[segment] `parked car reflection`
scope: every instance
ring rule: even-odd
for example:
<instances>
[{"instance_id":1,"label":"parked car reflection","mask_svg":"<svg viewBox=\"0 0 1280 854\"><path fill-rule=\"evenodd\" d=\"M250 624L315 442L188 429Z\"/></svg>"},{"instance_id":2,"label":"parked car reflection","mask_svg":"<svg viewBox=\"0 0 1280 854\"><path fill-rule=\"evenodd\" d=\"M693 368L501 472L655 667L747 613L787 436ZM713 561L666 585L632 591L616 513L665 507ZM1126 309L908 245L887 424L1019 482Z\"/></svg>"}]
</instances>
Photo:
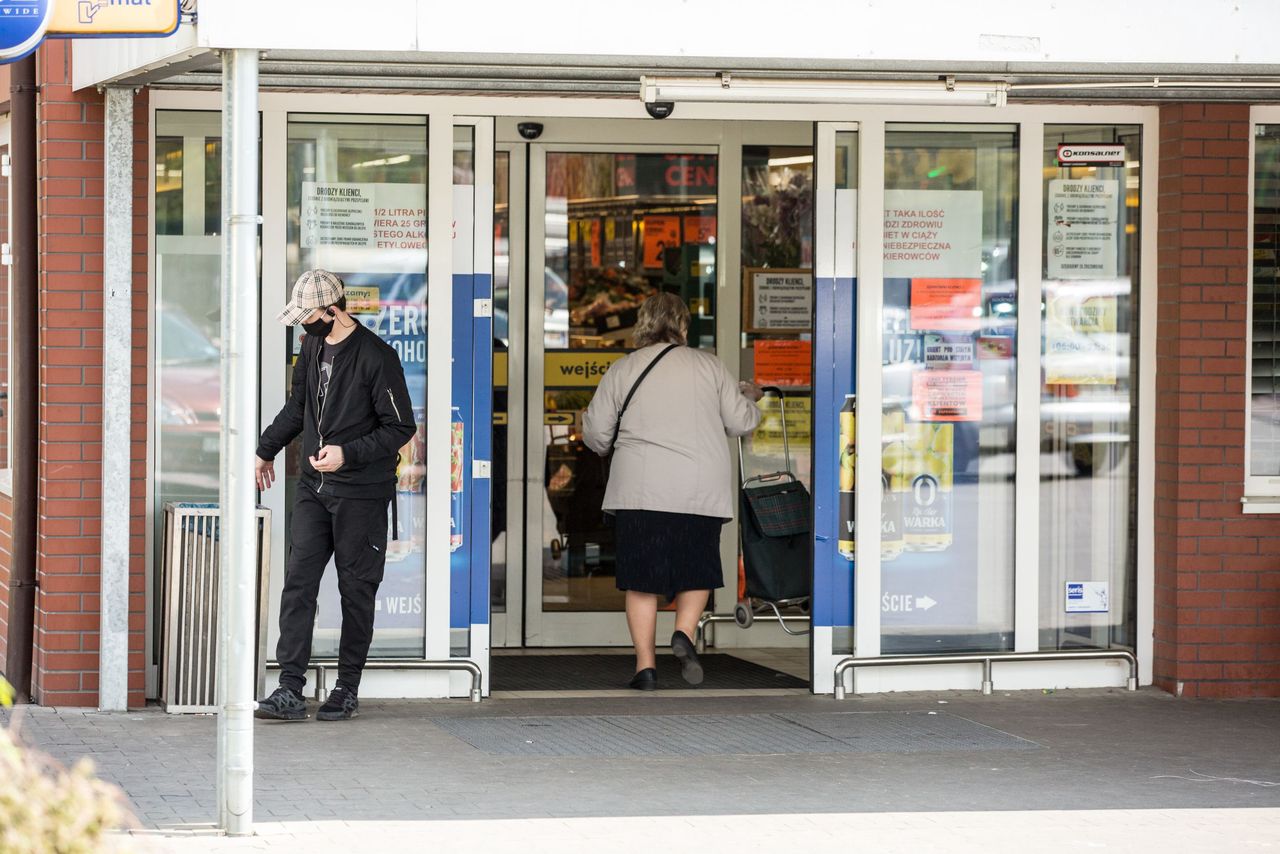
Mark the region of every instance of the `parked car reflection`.
<instances>
[{"instance_id":1,"label":"parked car reflection","mask_svg":"<svg viewBox=\"0 0 1280 854\"><path fill-rule=\"evenodd\" d=\"M219 349L202 328L179 305L163 304L159 311L157 424L159 428L160 463L159 480L164 500L216 501L218 487L220 402Z\"/></svg>"}]
</instances>

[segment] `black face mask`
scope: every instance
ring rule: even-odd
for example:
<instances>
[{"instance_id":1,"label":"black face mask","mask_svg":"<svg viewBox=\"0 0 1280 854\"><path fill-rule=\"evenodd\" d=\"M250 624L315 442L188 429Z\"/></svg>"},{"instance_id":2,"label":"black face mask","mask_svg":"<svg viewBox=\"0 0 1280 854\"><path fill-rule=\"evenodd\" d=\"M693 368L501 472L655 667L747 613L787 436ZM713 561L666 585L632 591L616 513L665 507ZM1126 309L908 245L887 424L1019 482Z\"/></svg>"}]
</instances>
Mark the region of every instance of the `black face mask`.
<instances>
[{"instance_id":1,"label":"black face mask","mask_svg":"<svg viewBox=\"0 0 1280 854\"><path fill-rule=\"evenodd\" d=\"M327 337L330 333L334 324L332 320L326 320L323 319L301 324L305 332L310 336L321 337Z\"/></svg>"}]
</instances>

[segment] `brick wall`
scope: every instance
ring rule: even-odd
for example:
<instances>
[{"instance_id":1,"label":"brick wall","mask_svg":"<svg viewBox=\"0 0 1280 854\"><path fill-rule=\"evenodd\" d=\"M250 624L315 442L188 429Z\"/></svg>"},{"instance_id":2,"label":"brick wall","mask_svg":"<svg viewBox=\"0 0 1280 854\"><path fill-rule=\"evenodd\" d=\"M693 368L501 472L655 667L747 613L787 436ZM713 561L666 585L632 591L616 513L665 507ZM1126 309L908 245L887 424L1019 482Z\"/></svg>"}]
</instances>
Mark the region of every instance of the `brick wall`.
<instances>
[{"instance_id":1,"label":"brick wall","mask_svg":"<svg viewBox=\"0 0 1280 854\"><path fill-rule=\"evenodd\" d=\"M1181 104L1161 108L1156 432L1155 681L1161 688L1193 697L1280 696L1280 517L1242 514L1244 468L1248 248L1249 106Z\"/></svg>"},{"instance_id":2,"label":"brick wall","mask_svg":"<svg viewBox=\"0 0 1280 854\"><path fill-rule=\"evenodd\" d=\"M103 98L95 90L71 91L69 41L49 41L39 50L38 171L40 206L41 369L38 570L33 697L43 705L97 705L101 499L101 457L104 452L131 455L131 482L112 486L112 494L129 503L131 520L130 706L144 704L144 543L146 384L146 100L141 93L136 103L134 212L133 433L130 447L102 449L102 368Z\"/></svg>"}]
</instances>

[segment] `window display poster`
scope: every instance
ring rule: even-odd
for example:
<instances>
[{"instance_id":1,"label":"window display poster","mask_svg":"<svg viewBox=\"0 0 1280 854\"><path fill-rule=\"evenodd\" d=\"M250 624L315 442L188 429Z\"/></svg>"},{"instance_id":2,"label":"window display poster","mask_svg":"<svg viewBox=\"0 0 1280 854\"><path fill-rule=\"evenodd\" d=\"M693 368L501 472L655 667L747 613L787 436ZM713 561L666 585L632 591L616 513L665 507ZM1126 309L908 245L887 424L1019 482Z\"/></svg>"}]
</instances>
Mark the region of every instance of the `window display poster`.
<instances>
[{"instance_id":1,"label":"window display poster","mask_svg":"<svg viewBox=\"0 0 1280 854\"><path fill-rule=\"evenodd\" d=\"M299 225L301 248L310 251L310 266L334 270L359 270L366 273L382 272L395 273L404 270L424 271L426 267L427 229L425 185L414 183L303 182Z\"/></svg>"},{"instance_id":2,"label":"window display poster","mask_svg":"<svg viewBox=\"0 0 1280 854\"><path fill-rule=\"evenodd\" d=\"M912 398L920 420L927 422L960 422L981 421L983 416L983 399L982 372L973 370L926 370L915 371L912 376Z\"/></svg>"},{"instance_id":3,"label":"window display poster","mask_svg":"<svg viewBox=\"0 0 1280 854\"><path fill-rule=\"evenodd\" d=\"M885 190L884 273L885 278L964 279L982 276L982 191Z\"/></svg>"},{"instance_id":4,"label":"window display poster","mask_svg":"<svg viewBox=\"0 0 1280 854\"><path fill-rule=\"evenodd\" d=\"M1056 179L1049 182L1048 200L1048 221L1045 232L1048 275L1049 279L1113 279L1117 274L1119 222L1119 180Z\"/></svg>"},{"instance_id":5,"label":"window display poster","mask_svg":"<svg viewBox=\"0 0 1280 854\"><path fill-rule=\"evenodd\" d=\"M1045 383L1075 385L1114 385L1117 381L1117 297L1113 295L1072 294L1068 288L1056 288L1057 293L1046 300L1045 355Z\"/></svg>"},{"instance_id":6,"label":"window display poster","mask_svg":"<svg viewBox=\"0 0 1280 854\"><path fill-rule=\"evenodd\" d=\"M972 369L975 357L975 347L973 337L961 334L925 333L923 337L924 362L927 368L935 370L949 370Z\"/></svg>"},{"instance_id":7,"label":"window display poster","mask_svg":"<svg viewBox=\"0 0 1280 854\"><path fill-rule=\"evenodd\" d=\"M1065 585L1065 613L1109 613L1109 586L1107 581L1068 581Z\"/></svg>"},{"instance_id":8,"label":"window display poster","mask_svg":"<svg viewBox=\"0 0 1280 854\"><path fill-rule=\"evenodd\" d=\"M699 216L685 216L684 221L684 243L689 244L710 244L715 242L717 231L717 220L715 216L697 215Z\"/></svg>"},{"instance_id":9,"label":"window display poster","mask_svg":"<svg viewBox=\"0 0 1280 854\"><path fill-rule=\"evenodd\" d=\"M680 217L676 215L661 215L657 216L647 216L643 218L644 232L644 265L646 269L662 269L665 249L674 248L681 246L681 228Z\"/></svg>"},{"instance_id":10,"label":"window display poster","mask_svg":"<svg viewBox=\"0 0 1280 854\"><path fill-rule=\"evenodd\" d=\"M754 345L754 382L760 386L808 387L812 380L812 342L801 340L757 340Z\"/></svg>"},{"instance_id":11,"label":"window display poster","mask_svg":"<svg viewBox=\"0 0 1280 854\"><path fill-rule=\"evenodd\" d=\"M910 312L911 328L917 330L943 330L969 332L979 331L982 311L981 300L982 280L977 278L933 279L929 278L913 278L910 287Z\"/></svg>"}]
</instances>

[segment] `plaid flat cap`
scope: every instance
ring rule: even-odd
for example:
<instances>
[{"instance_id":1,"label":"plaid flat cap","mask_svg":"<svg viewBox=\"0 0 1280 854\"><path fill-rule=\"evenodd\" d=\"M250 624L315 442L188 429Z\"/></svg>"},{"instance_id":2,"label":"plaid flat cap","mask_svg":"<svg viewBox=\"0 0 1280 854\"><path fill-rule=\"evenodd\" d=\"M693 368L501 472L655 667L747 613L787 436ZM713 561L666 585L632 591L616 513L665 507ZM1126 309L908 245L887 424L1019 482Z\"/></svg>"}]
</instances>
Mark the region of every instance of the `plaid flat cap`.
<instances>
[{"instance_id":1,"label":"plaid flat cap","mask_svg":"<svg viewBox=\"0 0 1280 854\"><path fill-rule=\"evenodd\" d=\"M292 292L292 299L277 317L278 322L287 325L298 325L314 310L325 308L336 303L344 294L344 284L341 278L335 274L321 269L307 270L297 279Z\"/></svg>"}]
</instances>

